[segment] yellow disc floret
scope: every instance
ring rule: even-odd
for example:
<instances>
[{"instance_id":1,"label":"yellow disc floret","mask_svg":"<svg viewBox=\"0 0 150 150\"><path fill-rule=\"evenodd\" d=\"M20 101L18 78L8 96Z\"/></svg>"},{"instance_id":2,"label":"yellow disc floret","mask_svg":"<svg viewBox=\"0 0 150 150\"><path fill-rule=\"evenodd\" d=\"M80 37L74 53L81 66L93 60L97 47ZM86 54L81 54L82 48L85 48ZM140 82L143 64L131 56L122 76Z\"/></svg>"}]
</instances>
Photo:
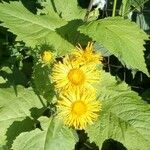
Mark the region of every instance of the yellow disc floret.
<instances>
[{"instance_id":1,"label":"yellow disc floret","mask_svg":"<svg viewBox=\"0 0 150 150\"><path fill-rule=\"evenodd\" d=\"M86 109L87 109L85 104L83 103L85 102L83 102L79 100L80 101L77 101L72 104L72 108L71 112L79 116L85 114L86 113Z\"/></svg>"},{"instance_id":2,"label":"yellow disc floret","mask_svg":"<svg viewBox=\"0 0 150 150\"><path fill-rule=\"evenodd\" d=\"M69 81L73 83L75 85L79 85L83 83L85 79L85 77L84 73L81 69L77 68L78 69L71 69L68 74L67 76L68 76Z\"/></svg>"},{"instance_id":3,"label":"yellow disc floret","mask_svg":"<svg viewBox=\"0 0 150 150\"><path fill-rule=\"evenodd\" d=\"M62 90L63 89L67 90L71 89L82 88L93 88L93 83L95 83L99 82L100 78L100 71L96 69L96 66L94 65L81 65L81 66L75 63L66 57L63 61L64 62L59 62L55 64L54 65L53 71L52 74L52 78L55 83L55 87L58 89Z\"/></svg>"},{"instance_id":4,"label":"yellow disc floret","mask_svg":"<svg viewBox=\"0 0 150 150\"><path fill-rule=\"evenodd\" d=\"M48 51L44 51L42 55L42 58L43 62L48 63L50 63L53 57L53 56L52 52Z\"/></svg>"},{"instance_id":5,"label":"yellow disc floret","mask_svg":"<svg viewBox=\"0 0 150 150\"><path fill-rule=\"evenodd\" d=\"M75 91L71 91L63 93L61 93L60 98L57 105L58 111L58 117L63 120L65 125L72 127L73 127L76 129L85 129L88 124L93 124L96 120L99 115L99 111L101 110L101 105L100 101L96 100L95 92L94 94L92 91L83 90L77 91L77 90Z\"/></svg>"}]
</instances>

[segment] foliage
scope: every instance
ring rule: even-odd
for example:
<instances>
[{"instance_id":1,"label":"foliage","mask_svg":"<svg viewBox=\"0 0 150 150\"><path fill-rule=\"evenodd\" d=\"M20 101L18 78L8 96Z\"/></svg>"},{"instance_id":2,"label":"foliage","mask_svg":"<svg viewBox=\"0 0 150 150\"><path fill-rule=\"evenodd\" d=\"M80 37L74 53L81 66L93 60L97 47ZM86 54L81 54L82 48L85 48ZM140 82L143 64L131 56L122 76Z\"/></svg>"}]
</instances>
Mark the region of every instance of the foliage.
<instances>
[{"instance_id":1,"label":"foliage","mask_svg":"<svg viewBox=\"0 0 150 150\"><path fill-rule=\"evenodd\" d=\"M54 18L52 15L51 17L46 15L42 16L37 16L28 11L20 2L11 2L11 4L4 2L4 3L0 5L1 15L0 14L1 21L4 21L3 26L9 28L9 30L16 34L17 34L17 40L23 40L29 46L35 47L36 45L40 45L43 43L47 43L48 41L49 45L55 46L54 47L54 48L59 50L62 52L63 52L68 48L72 49L72 45L69 43L58 34L55 30L60 27L68 23L62 19ZM55 44L56 39L57 41L58 39L59 43ZM25 27L23 28L22 29L22 24ZM15 25L14 23L15 20ZM15 12L14 10L15 8Z\"/></svg>"},{"instance_id":2,"label":"foliage","mask_svg":"<svg viewBox=\"0 0 150 150\"><path fill-rule=\"evenodd\" d=\"M143 43L144 45L144 40L148 40L147 36L143 31L139 29L135 23L131 22L120 17L116 17L114 18L109 18L103 19L96 21L94 21L88 24L81 26L79 29L82 33L87 34L95 40L103 45L113 54L125 65L129 68L135 69L142 71L148 75L143 55L145 54L140 50L144 50Z\"/></svg>"},{"instance_id":3,"label":"foliage","mask_svg":"<svg viewBox=\"0 0 150 150\"><path fill-rule=\"evenodd\" d=\"M60 149L60 147L64 149L64 150L73 149L74 145L77 141L77 137L75 135L74 131L72 131L72 130L62 126L62 124L56 120L55 122L52 118L47 118L43 117L38 119L42 120L41 121L41 126L43 130L41 131L40 129L36 129L30 132L26 132L19 135L15 141L12 148L18 150L27 149L25 150L32 149L47 150L52 149L56 150ZM30 139L30 140L27 139L31 138ZM38 144L41 143L40 145Z\"/></svg>"},{"instance_id":4,"label":"foliage","mask_svg":"<svg viewBox=\"0 0 150 150\"><path fill-rule=\"evenodd\" d=\"M141 149L146 149L147 150L150 145L149 144L149 139L150 133L148 132L150 129L149 130L150 118L149 120L150 109L149 105L142 101L140 97L135 92L131 91L129 87L124 83L117 83L114 78L110 77L110 75L105 73L104 74L100 86L99 94L99 98L102 102L103 110L100 115L99 119L93 126L89 127L86 131L92 143L94 141L101 149L103 141L110 138L118 141L122 143L128 149L136 149L134 150Z\"/></svg>"},{"instance_id":5,"label":"foliage","mask_svg":"<svg viewBox=\"0 0 150 150\"><path fill-rule=\"evenodd\" d=\"M34 93L32 89L26 89L22 87L18 87L17 90L17 91L16 95L13 88L1 88L0 91L0 99L1 113L0 126L1 146L6 144L6 138L8 141L8 143L11 142L12 138L14 139L15 138L14 136L17 136L20 132L17 131L17 124L15 125L18 121L20 122L24 120L28 117L30 117L31 120L31 112L33 108L41 109L43 106L39 99ZM21 128L21 132L23 132L24 131L26 127L23 126L23 122L21 125L20 123ZM12 130L13 127L14 131L19 132L15 135L15 133L14 132L10 132L9 129ZM32 123L30 127L29 125L29 129L33 126ZM43 98L43 100L42 99L44 105L45 103ZM28 131L28 127L26 130Z\"/></svg>"},{"instance_id":6,"label":"foliage","mask_svg":"<svg viewBox=\"0 0 150 150\"><path fill-rule=\"evenodd\" d=\"M121 7L120 11L121 9L121 14L122 16L126 16L128 13L132 11L131 7L132 5L133 9L140 9L141 6L149 0L137 0L139 1L133 0L134 1L130 0L123 0L122 3Z\"/></svg>"},{"instance_id":7,"label":"foliage","mask_svg":"<svg viewBox=\"0 0 150 150\"><path fill-rule=\"evenodd\" d=\"M103 17L102 10L98 11L98 7L86 10L78 4L84 3L80 0L66 0L62 1L56 0L38 0L35 7L35 1L33 5L36 11L32 11L25 6L23 1L0 2L0 71L0 149L5 150L11 149L16 150L35 150L33 149L45 150L52 149L57 150L62 149L66 150L77 149L105 149L105 142L111 140L122 143L124 147L130 150L148 150L150 146L150 121L149 116L150 116L149 95L150 97L149 86L150 82L149 77L150 63L149 42L148 30L150 26L144 14L138 14L134 23L131 16L128 20L129 13L134 13L135 10L140 12L141 8L148 0L139 0L135 1L127 0L122 1L119 11L119 16L111 17L111 13ZM64 124L63 119L58 118L59 111L58 106L60 96L64 92L70 92L70 89L57 89L55 81L54 83L53 70L55 65L62 63L64 68L58 67L55 74L62 71L65 73L70 66L65 66L65 59L76 62L76 59L82 59L76 63L81 63L74 69L81 69L82 66L86 65L88 75L91 66L100 72L100 77L97 84L91 81L97 100L102 106L102 110L98 110L98 118L91 126L89 123L83 131L77 130ZM141 91L134 91L132 87L141 82L140 77L144 76L144 86ZM44 51L52 53L52 58L45 62L42 59ZM78 79L82 80L81 74L75 74L71 79L77 83ZM127 79L123 80L122 75L125 69L127 72ZM69 81L69 77L66 79L62 79L61 83ZM103 61L99 63L98 57L103 57ZM31 1L27 1L29 7L32 8ZM90 64L82 64L84 59ZM80 51L76 57L77 51L76 45ZM111 67L110 63L111 59L114 59ZM86 48L87 42L92 42ZM73 122L77 119L69 119ZM113 15L116 10L114 6ZM78 119L77 122L70 124L78 124ZM113 147L115 150L120 148ZM41 6L36 8L37 4ZM112 66L117 69L111 69ZM134 85L132 81L137 82ZM131 73L135 74L134 78ZM92 59L96 56L96 60ZM96 77L91 79L96 80ZM145 29L147 33L142 30ZM94 62L92 65L91 60ZM120 74L120 68L122 69Z\"/></svg>"}]
</instances>

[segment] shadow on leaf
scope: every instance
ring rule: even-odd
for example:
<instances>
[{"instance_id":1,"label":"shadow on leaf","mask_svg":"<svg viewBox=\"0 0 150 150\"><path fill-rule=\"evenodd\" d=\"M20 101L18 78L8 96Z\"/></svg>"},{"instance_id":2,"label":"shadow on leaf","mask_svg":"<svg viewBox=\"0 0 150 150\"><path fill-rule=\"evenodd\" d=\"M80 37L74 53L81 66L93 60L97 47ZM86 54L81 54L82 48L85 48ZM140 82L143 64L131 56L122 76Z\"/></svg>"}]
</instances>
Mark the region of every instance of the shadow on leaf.
<instances>
[{"instance_id":1,"label":"shadow on leaf","mask_svg":"<svg viewBox=\"0 0 150 150\"><path fill-rule=\"evenodd\" d=\"M7 141L6 146L5 144L4 149L10 149L12 145L12 144L15 139L20 133L30 131L34 129L35 129L35 121L28 117L27 118L21 121L14 121L13 123L8 129L6 133L7 139L6 139Z\"/></svg>"},{"instance_id":2,"label":"shadow on leaf","mask_svg":"<svg viewBox=\"0 0 150 150\"><path fill-rule=\"evenodd\" d=\"M73 20L68 22L68 24L66 24L66 25L56 29L56 32L59 34L65 39L74 45L77 45L79 43L82 45L87 45L87 42L92 40L87 36L86 36L78 31L77 31L79 26L83 25L84 22L80 19L76 19L78 20Z\"/></svg>"},{"instance_id":3,"label":"shadow on leaf","mask_svg":"<svg viewBox=\"0 0 150 150\"><path fill-rule=\"evenodd\" d=\"M107 139L109 140L105 140L102 147L102 150L127 150L122 143L119 142L112 139Z\"/></svg>"},{"instance_id":4,"label":"shadow on leaf","mask_svg":"<svg viewBox=\"0 0 150 150\"><path fill-rule=\"evenodd\" d=\"M50 73L50 71L48 67L46 66L42 67L41 65L43 64L37 64L36 66L35 64L34 71L34 76L33 85L32 85L34 90L37 95L42 95L46 100L50 102L54 96L55 95L54 86L51 82L49 77Z\"/></svg>"},{"instance_id":5,"label":"shadow on leaf","mask_svg":"<svg viewBox=\"0 0 150 150\"><path fill-rule=\"evenodd\" d=\"M30 109L31 115L36 121L40 116L44 115L44 114L47 109L46 107L41 108L39 109L35 107L34 107Z\"/></svg>"}]
</instances>

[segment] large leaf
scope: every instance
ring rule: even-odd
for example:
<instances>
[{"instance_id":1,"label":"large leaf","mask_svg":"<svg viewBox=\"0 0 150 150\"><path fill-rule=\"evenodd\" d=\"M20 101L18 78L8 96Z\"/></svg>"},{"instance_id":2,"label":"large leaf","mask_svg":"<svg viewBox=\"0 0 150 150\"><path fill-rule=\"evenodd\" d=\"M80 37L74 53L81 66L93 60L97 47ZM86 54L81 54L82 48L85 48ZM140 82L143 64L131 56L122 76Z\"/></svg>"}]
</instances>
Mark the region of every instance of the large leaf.
<instances>
[{"instance_id":1,"label":"large leaf","mask_svg":"<svg viewBox=\"0 0 150 150\"><path fill-rule=\"evenodd\" d=\"M77 0L54 0L53 3L54 1L54 6L56 9L56 11L59 15L60 16L66 20L80 19L84 19L85 13L86 15L86 10L81 8L82 7L79 7ZM51 0L46 0L49 1Z\"/></svg>"},{"instance_id":2,"label":"large leaf","mask_svg":"<svg viewBox=\"0 0 150 150\"><path fill-rule=\"evenodd\" d=\"M55 119L43 117L41 119L40 117L41 123L41 125L43 130L37 129L30 132L26 132L19 135L14 142L12 149L17 150L56 150L61 150L59 149L68 150L73 150L75 145L77 141L77 136L73 130L66 127L61 124L63 123L61 123Z\"/></svg>"},{"instance_id":3,"label":"large leaf","mask_svg":"<svg viewBox=\"0 0 150 150\"><path fill-rule=\"evenodd\" d=\"M129 68L133 69L137 69L143 72L149 76L144 59L144 55L143 50L144 50L143 43L144 45L144 40L148 40L148 36L134 23L129 21L130 20L125 20L119 17L112 17L114 18L109 18L103 19L89 23L84 25L79 28L80 32L81 32L89 36L95 40L100 43L113 54L125 65Z\"/></svg>"},{"instance_id":4,"label":"large leaf","mask_svg":"<svg viewBox=\"0 0 150 150\"><path fill-rule=\"evenodd\" d=\"M99 147L101 149L103 142L107 139L111 139L109 138L116 140L120 142L129 150L149 150L150 144L150 110L150 106L146 103L139 97L137 93L133 92L125 83L117 83L114 77L111 77L108 73L102 72L101 76L102 76L101 82L99 86L99 89L98 94L102 104L102 110L99 117L98 121L93 125L88 127L85 132L87 132L91 142L95 142Z\"/></svg>"},{"instance_id":5,"label":"large leaf","mask_svg":"<svg viewBox=\"0 0 150 150\"><path fill-rule=\"evenodd\" d=\"M43 106L43 105L39 99L31 89L25 89L22 87L18 87L17 90L17 95L15 95L15 92L13 88L8 88L0 89L0 146L4 145L6 141L6 132L10 125L15 121L21 121L25 119L30 116L32 107L33 108L42 108Z\"/></svg>"},{"instance_id":6,"label":"large leaf","mask_svg":"<svg viewBox=\"0 0 150 150\"><path fill-rule=\"evenodd\" d=\"M46 43L52 46L57 50L58 50L58 53L64 53L68 50L72 49L73 45L59 35L55 30L55 29L67 24L67 22L63 20L56 17L54 16L56 15L51 14L51 16L47 15L41 15L43 16L35 15L33 14L24 7L21 3L22 2L13 2L9 3L3 2L5 3L0 3L0 19L3 23L1 25L7 28L9 28L9 32L10 31L17 35L17 40L22 40L27 43L28 46L30 46L34 47L41 44ZM58 41L60 42L55 42Z\"/></svg>"},{"instance_id":7,"label":"large leaf","mask_svg":"<svg viewBox=\"0 0 150 150\"><path fill-rule=\"evenodd\" d=\"M120 14L123 16L127 16L130 11L132 11L131 8L131 6L135 8L133 9L139 9L142 5L148 1L149 0L123 0L122 3L120 10Z\"/></svg>"},{"instance_id":8,"label":"large leaf","mask_svg":"<svg viewBox=\"0 0 150 150\"><path fill-rule=\"evenodd\" d=\"M57 14L55 9L56 9L54 5L54 1L50 0L39 0L37 1L41 4L42 8L43 9L38 9L37 14L45 14L50 16L54 16L55 18L59 18L61 17Z\"/></svg>"}]
</instances>

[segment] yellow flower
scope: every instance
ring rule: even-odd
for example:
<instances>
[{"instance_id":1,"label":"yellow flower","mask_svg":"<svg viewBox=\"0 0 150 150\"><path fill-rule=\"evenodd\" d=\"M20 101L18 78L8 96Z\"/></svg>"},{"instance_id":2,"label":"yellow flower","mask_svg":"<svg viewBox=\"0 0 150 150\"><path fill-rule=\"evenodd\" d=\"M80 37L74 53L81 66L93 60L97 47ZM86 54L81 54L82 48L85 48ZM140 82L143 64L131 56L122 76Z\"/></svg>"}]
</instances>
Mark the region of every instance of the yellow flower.
<instances>
[{"instance_id":1,"label":"yellow flower","mask_svg":"<svg viewBox=\"0 0 150 150\"><path fill-rule=\"evenodd\" d=\"M96 99L96 95L92 91L82 90L74 90L76 91L71 91L63 93L60 94L60 100L58 100L57 109L58 107L58 117L63 120L65 125L72 127L73 127L76 129L85 129L88 124L93 124L96 120L98 116L98 114L101 109L101 103L97 100Z\"/></svg>"},{"instance_id":2,"label":"yellow flower","mask_svg":"<svg viewBox=\"0 0 150 150\"><path fill-rule=\"evenodd\" d=\"M74 61L69 60L68 56L67 58L64 58L63 62L58 62L58 63L54 65L52 76L53 81L55 82L56 88L61 90L63 89L67 90L69 89L84 88L88 88L93 89L92 83L98 83L100 79L100 71L96 69L96 66L94 65L79 65L75 63L74 62Z\"/></svg>"},{"instance_id":3,"label":"yellow flower","mask_svg":"<svg viewBox=\"0 0 150 150\"><path fill-rule=\"evenodd\" d=\"M52 60L53 56L52 52L48 51L44 51L41 56L44 63L50 63Z\"/></svg>"},{"instance_id":4,"label":"yellow flower","mask_svg":"<svg viewBox=\"0 0 150 150\"><path fill-rule=\"evenodd\" d=\"M100 53L98 53L94 52L93 48L93 44L92 42L88 42L88 44L86 48L84 49L80 46L82 45L77 46L77 48L75 52L72 54L75 56L77 63L82 64L86 64L90 63L101 64L103 59L103 58Z\"/></svg>"}]
</instances>

